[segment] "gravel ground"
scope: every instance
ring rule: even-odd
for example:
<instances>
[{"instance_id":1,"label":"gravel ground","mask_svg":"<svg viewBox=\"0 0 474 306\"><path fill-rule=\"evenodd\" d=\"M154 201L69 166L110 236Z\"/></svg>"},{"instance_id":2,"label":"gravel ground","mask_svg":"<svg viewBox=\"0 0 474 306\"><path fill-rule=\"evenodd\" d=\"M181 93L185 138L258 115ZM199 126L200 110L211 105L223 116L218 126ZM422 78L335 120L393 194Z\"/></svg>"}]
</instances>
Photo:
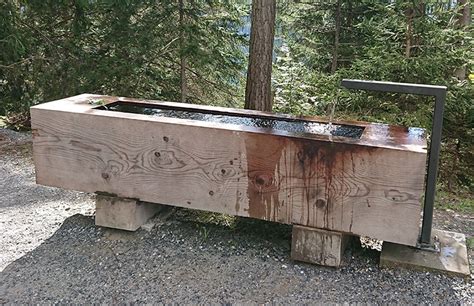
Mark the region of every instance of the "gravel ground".
<instances>
[{"instance_id":1,"label":"gravel ground","mask_svg":"<svg viewBox=\"0 0 474 306\"><path fill-rule=\"evenodd\" d=\"M356 243L347 251L345 267L334 269L294 262L289 259L291 227L283 225L242 218L237 219L233 227L200 222L199 214L182 209L174 209L158 216L145 228L133 233L94 227L92 195L35 185L32 161L30 135L0 129L0 259L0 303L112 303L135 302L220 303L305 303L346 302L394 303L472 303L474 294L473 282L431 273L416 272L400 269L380 269L377 264L379 252L362 248ZM453 214L437 211L435 221L440 220L439 227L463 232L472 237L473 233L473 216ZM457 224L450 226L450 220Z\"/></svg>"}]
</instances>

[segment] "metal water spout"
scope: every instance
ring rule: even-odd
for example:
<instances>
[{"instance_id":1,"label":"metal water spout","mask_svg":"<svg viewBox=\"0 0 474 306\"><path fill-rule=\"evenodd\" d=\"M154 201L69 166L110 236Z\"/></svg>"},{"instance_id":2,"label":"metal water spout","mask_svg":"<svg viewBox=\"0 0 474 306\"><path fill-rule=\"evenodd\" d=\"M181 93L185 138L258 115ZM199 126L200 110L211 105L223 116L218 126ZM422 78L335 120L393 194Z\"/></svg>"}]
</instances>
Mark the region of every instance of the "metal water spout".
<instances>
[{"instance_id":1,"label":"metal water spout","mask_svg":"<svg viewBox=\"0 0 474 306\"><path fill-rule=\"evenodd\" d=\"M429 153L429 159L425 192L425 198L423 212L423 219L421 233L419 243L419 248L433 249L434 247L431 237L433 213L439 157L441 141L444 107L446 98L447 86L439 86L418 84L372 81L363 80L343 79L340 85L348 89L352 89L383 92L388 92L408 94L430 96L435 97L435 101Z\"/></svg>"}]
</instances>

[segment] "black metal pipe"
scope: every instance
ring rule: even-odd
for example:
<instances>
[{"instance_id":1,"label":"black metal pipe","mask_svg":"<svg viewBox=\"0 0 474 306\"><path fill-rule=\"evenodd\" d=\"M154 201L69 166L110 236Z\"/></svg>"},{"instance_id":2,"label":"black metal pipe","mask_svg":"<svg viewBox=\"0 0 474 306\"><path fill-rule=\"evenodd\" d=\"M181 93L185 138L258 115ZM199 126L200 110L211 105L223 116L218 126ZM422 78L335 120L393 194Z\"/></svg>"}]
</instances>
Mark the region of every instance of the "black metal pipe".
<instances>
[{"instance_id":1,"label":"black metal pipe","mask_svg":"<svg viewBox=\"0 0 474 306\"><path fill-rule=\"evenodd\" d=\"M423 219L420 243L426 245L431 243L432 220L436 189L436 183L438 168L441 140L443 118L446 95L446 89L435 96L435 103L430 146L427 179L425 197L425 203L423 213Z\"/></svg>"},{"instance_id":2,"label":"black metal pipe","mask_svg":"<svg viewBox=\"0 0 474 306\"><path fill-rule=\"evenodd\" d=\"M386 92L390 92L431 96L435 96L435 102L429 154L429 158L426 184L425 191L425 198L423 212L423 218L420 239L420 246L426 247L431 245L431 237L433 213L436 189L436 183L441 142L444 107L446 98L447 86L441 86L418 84L387 82L359 80L343 79L341 85L348 89L353 89Z\"/></svg>"},{"instance_id":3,"label":"black metal pipe","mask_svg":"<svg viewBox=\"0 0 474 306\"><path fill-rule=\"evenodd\" d=\"M446 86L429 85L421 84L402 83L392 82L372 81L349 79L342 79L341 85L349 89L356 89L373 91L388 92L411 94L420 95L432 96L445 95L447 88Z\"/></svg>"}]
</instances>

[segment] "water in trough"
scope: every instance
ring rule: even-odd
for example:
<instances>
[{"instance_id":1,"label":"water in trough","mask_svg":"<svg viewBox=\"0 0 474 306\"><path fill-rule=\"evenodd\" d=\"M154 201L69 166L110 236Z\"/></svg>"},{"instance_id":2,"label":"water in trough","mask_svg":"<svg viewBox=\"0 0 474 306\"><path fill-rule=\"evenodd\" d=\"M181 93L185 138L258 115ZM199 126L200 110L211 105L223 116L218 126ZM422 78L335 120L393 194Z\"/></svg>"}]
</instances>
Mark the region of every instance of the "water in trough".
<instances>
[{"instance_id":1,"label":"water in trough","mask_svg":"<svg viewBox=\"0 0 474 306\"><path fill-rule=\"evenodd\" d=\"M264 128L283 131L298 134L313 134L354 138L360 138L364 129L363 127L345 125L321 123L296 119L272 118L268 118L251 115L242 115L223 113L225 114L207 112L199 110L192 110L188 109L184 110L158 105L145 104L126 102L117 102L97 108L99 109L122 112L143 114L160 117L164 117L203 121L217 123L240 125L259 128Z\"/></svg>"}]
</instances>

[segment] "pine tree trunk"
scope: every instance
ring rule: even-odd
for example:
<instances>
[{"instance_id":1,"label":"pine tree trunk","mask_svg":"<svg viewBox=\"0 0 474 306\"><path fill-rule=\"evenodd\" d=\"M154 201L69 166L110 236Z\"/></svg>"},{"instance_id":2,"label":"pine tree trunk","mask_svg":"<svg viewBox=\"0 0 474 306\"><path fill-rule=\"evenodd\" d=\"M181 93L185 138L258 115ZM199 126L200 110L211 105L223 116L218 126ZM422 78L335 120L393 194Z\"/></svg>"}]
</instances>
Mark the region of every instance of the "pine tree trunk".
<instances>
[{"instance_id":1,"label":"pine tree trunk","mask_svg":"<svg viewBox=\"0 0 474 306\"><path fill-rule=\"evenodd\" d=\"M249 59L245 97L245 108L266 111L272 111L271 77L275 25L276 7L276 0L252 0L251 30L250 37Z\"/></svg>"},{"instance_id":2,"label":"pine tree trunk","mask_svg":"<svg viewBox=\"0 0 474 306\"><path fill-rule=\"evenodd\" d=\"M459 17L458 22L457 22L459 27L464 28L470 25L471 21L471 4L469 0L459 0L458 4L459 8ZM461 81L466 79L466 67L465 65L463 66L458 68L455 72L455 76Z\"/></svg>"},{"instance_id":3,"label":"pine tree trunk","mask_svg":"<svg viewBox=\"0 0 474 306\"><path fill-rule=\"evenodd\" d=\"M411 50L413 33L413 28L414 10L412 7L408 7L405 11L406 20L407 24L406 30L405 51L405 56L406 58L410 58L411 54Z\"/></svg>"},{"instance_id":4,"label":"pine tree trunk","mask_svg":"<svg viewBox=\"0 0 474 306\"><path fill-rule=\"evenodd\" d=\"M352 25L354 11L353 13L353 1L348 1L347 18L347 28L351 29Z\"/></svg>"},{"instance_id":5,"label":"pine tree trunk","mask_svg":"<svg viewBox=\"0 0 474 306\"><path fill-rule=\"evenodd\" d=\"M333 74L336 72L338 65L339 40L341 27L341 0L337 0L336 6L335 19L335 32L334 39L333 54L331 66L331 74Z\"/></svg>"},{"instance_id":6,"label":"pine tree trunk","mask_svg":"<svg viewBox=\"0 0 474 306\"><path fill-rule=\"evenodd\" d=\"M186 60L183 51L185 45L185 41L184 20L184 0L179 0L179 13L180 35L180 72L181 94L181 103L185 103L187 99L187 94L186 73Z\"/></svg>"}]
</instances>

